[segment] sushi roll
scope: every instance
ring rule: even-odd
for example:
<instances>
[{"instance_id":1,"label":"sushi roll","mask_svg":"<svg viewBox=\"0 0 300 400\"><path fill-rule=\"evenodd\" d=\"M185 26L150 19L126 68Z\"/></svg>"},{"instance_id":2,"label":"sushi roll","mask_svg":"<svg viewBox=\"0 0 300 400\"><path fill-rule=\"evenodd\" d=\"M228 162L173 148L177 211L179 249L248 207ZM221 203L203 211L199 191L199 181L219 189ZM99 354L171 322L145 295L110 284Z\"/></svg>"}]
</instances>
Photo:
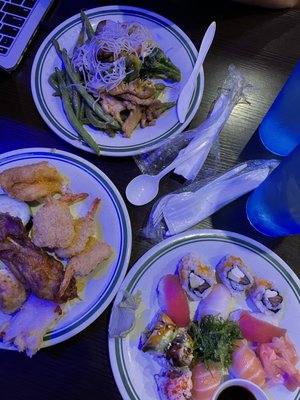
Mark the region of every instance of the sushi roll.
<instances>
[{"instance_id":1,"label":"sushi roll","mask_svg":"<svg viewBox=\"0 0 300 400\"><path fill-rule=\"evenodd\" d=\"M187 368L179 370L171 369L163 370L160 374L156 374L155 378L159 394L161 400L186 400L191 398L192 380L192 372Z\"/></svg>"},{"instance_id":2,"label":"sushi roll","mask_svg":"<svg viewBox=\"0 0 300 400\"><path fill-rule=\"evenodd\" d=\"M254 279L248 267L241 258L229 255L225 255L219 262L216 267L216 273L219 278L222 282L229 290L232 296L241 296L253 285Z\"/></svg>"},{"instance_id":3,"label":"sushi roll","mask_svg":"<svg viewBox=\"0 0 300 400\"><path fill-rule=\"evenodd\" d=\"M184 328L180 328L177 333L175 337L172 341L168 347L166 351L166 358L171 366L176 368L189 367L193 360L193 341L191 337Z\"/></svg>"},{"instance_id":4,"label":"sushi roll","mask_svg":"<svg viewBox=\"0 0 300 400\"><path fill-rule=\"evenodd\" d=\"M180 278L180 282L182 286L186 292L191 301L199 301L203 299L211 292L213 284L215 283L214 276L209 266L205 265L197 255L192 253L190 253L180 259L178 266L178 273Z\"/></svg>"},{"instance_id":5,"label":"sushi roll","mask_svg":"<svg viewBox=\"0 0 300 400\"><path fill-rule=\"evenodd\" d=\"M167 314L162 313L155 316L148 329L143 333L142 338L142 346L141 348L143 352L150 352L160 354L164 354L165 351L175 337L176 336L177 328L173 321L169 318Z\"/></svg>"},{"instance_id":6,"label":"sushi roll","mask_svg":"<svg viewBox=\"0 0 300 400\"><path fill-rule=\"evenodd\" d=\"M253 285L248 292L251 299L257 308L263 313L269 315L274 315L279 313L282 308L284 300L278 289L274 287L273 283L264 279L256 278Z\"/></svg>"}]
</instances>

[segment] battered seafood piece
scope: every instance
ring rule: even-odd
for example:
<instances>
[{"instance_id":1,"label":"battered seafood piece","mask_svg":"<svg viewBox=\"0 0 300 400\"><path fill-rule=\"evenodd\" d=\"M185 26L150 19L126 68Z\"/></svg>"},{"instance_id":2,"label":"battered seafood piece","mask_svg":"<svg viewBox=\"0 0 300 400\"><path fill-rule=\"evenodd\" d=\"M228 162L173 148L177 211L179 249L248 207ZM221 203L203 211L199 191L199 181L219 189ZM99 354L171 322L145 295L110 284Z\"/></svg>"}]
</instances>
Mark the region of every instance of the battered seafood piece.
<instances>
[{"instance_id":1,"label":"battered seafood piece","mask_svg":"<svg viewBox=\"0 0 300 400\"><path fill-rule=\"evenodd\" d=\"M44 161L35 164L31 164L23 166L10 168L0 173L0 184L5 192L7 192L9 196L24 201L32 201L37 200L48 195L52 195L57 193L62 194L64 193L66 184L63 177L57 169L48 165L48 162Z\"/></svg>"},{"instance_id":2,"label":"battered seafood piece","mask_svg":"<svg viewBox=\"0 0 300 400\"><path fill-rule=\"evenodd\" d=\"M83 252L77 255L72 257L67 264L65 273L64 278L59 290L59 296L63 296L65 292L69 287L70 283L74 276L86 276L91 272L103 261L109 258L113 253L111 246L104 242L100 242L95 239L97 238L91 237L88 242L86 247Z\"/></svg>"},{"instance_id":3,"label":"battered seafood piece","mask_svg":"<svg viewBox=\"0 0 300 400\"><path fill-rule=\"evenodd\" d=\"M56 249L56 256L69 258L76 255L81 253L85 248L87 244L89 239L95 232L96 217L99 205L101 201L99 198L95 198L90 207L86 216L79 218L74 221L74 227L75 233L73 237L72 243L68 246L58 246L62 248Z\"/></svg>"},{"instance_id":4,"label":"battered seafood piece","mask_svg":"<svg viewBox=\"0 0 300 400\"><path fill-rule=\"evenodd\" d=\"M9 270L5 268L0 268L0 311L1 311L7 314L11 314L17 311L23 304L26 300L28 295L28 291L24 287L15 277Z\"/></svg>"},{"instance_id":5,"label":"battered seafood piece","mask_svg":"<svg viewBox=\"0 0 300 400\"><path fill-rule=\"evenodd\" d=\"M33 218L32 242L39 247L57 248L60 247L65 248L71 245L75 235L74 219L68 206L74 203L85 199L89 195L85 193L79 194L68 194L56 199L50 196L46 197L45 205L41 207Z\"/></svg>"},{"instance_id":6,"label":"battered seafood piece","mask_svg":"<svg viewBox=\"0 0 300 400\"><path fill-rule=\"evenodd\" d=\"M0 329L0 334L5 344L12 346L15 345L19 352L26 351L27 356L31 357L39 350L43 342L43 337L55 324L62 315L62 311L59 305L50 301L42 300L31 294L20 310L6 323Z\"/></svg>"},{"instance_id":7,"label":"battered seafood piece","mask_svg":"<svg viewBox=\"0 0 300 400\"><path fill-rule=\"evenodd\" d=\"M74 278L70 280L69 284L66 289L63 296L58 296L58 291L64 276L64 269L63 264L58 261L47 253L33 244L30 240L20 218L11 216L7 214L0 215L0 228L2 240L0 243L0 258L19 281L24 285L26 289L30 289L36 296L44 299L61 303L74 298L77 296L76 283Z\"/></svg>"}]
</instances>

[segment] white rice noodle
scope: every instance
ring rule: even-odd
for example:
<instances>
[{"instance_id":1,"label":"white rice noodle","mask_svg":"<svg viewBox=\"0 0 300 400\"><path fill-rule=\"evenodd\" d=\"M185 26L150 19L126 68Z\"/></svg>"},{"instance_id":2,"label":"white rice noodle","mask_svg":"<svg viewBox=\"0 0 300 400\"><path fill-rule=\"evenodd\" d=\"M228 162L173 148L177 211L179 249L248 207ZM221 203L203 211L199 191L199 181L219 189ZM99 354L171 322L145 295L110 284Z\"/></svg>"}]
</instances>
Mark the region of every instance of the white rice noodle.
<instances>
[{"instance_id":1,"label":"white rice noodle","mask_svg":"<svg viewBox=\"0 0 300 400\"><path fill-rule=\"evenodd\" d=\"M82 46L77 49L73 55L72 62L74 67L78 72L82 73L86 88L91 92L98 95L100 91L106 90L108 91L119 85L130 71L126 73L125 66L125 57L130 54L143 58L152 52L155 45L151 37L151 34L146 28L139 24L127 24L111 21L107 21L102 30L91 39L90 42L85 42ZM113 62L104 62L99 59L100 52L111 53L115 56Z\"/></svg>"}]
</instances>

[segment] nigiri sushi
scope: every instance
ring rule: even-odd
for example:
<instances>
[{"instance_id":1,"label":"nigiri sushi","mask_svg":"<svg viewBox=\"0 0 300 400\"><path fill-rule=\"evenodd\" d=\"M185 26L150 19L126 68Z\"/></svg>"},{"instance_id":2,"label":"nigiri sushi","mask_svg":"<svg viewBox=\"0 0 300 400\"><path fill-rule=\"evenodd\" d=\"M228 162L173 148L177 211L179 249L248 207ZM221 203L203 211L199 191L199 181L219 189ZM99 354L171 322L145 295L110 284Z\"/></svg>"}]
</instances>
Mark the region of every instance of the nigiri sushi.
<instances>
[{"instance_id":1,"label":"nigiri sushi","mask_svg":"<svg viewBox=\"0 0 300 400\"><path fill-rule=\"evenodd\" d=\"M216 267L216 273L217 275L233 296L238 296L242 295L253 285L254 279L250 272L249 268L243 261L240 257L236 257L231 255L225 255L219 262Z\"/></svg>"},{"instance_id":2,"label":"nigiri sushi","mask_svg":"<svg viewBox=\"0 0 300 400\"><path fill-rule=\"evenodd\" d=\"M214 275L211 270L209 266L205 265L202 261L197 255L193 253L189 253L180 259L178 266L178 272L180 279L181 284L190 299L194 301L198 301L204 298L211 292L214 281Z\"/></svg>"},{"instance_id":3,"label":"nigiri sushi","mask_svg":"<svg viewBox=\"0 0 300 400\"><path fill-rule=\"evenodd\" d=\"M156 383L161 400L185 400L190 399L191 395L192 381L191 376L192 374L190 370L186 368L187 369L175 370L165 370L155 376Z\"/></svg>"},{"instance_id":4,"label":"nigiri sushi","mask_svg":"<svg viewBox=\"0 0 300 400\"><path fill-rule=\"evenodd\" d=\"M243 336L247 340L259 343L264 343L271 342L274 337L280 337L285 335L286 329L279 327L268 322L257 318L250 313L246 311L241 311L238 322Z\"/></svg>"},{"instance_id":5,"label":"nigiri sushi","mask_svg":"<svg viewBox=\"0 0 300 400\"><path fill-rule=\"evenodd\" d=\"M190 312L188 299L186 294L180 283L178 275L167 274L160 279L158 286L158 300L161 310L169 316L173 321L177 327L186 327L190 322Z\"/></svg>"},{"instance_id":6,"label":"nigiri sushi","mask_svg":"<svg viewBox=\"0 0 300 400\"><path fill-rule=\"evenodd\" d=\"M263 313L272 315L278 313L282 309L283 303L283 297L273 283L265 279L255 278L254 284L248 291L249 296L257 308Z\"/></svg>"},{"instance_id":7,"label":"nigiri sushi","mask_svg":"<svg viewBox=\"0 0 300 400\"><path fill-rule=\"evenodd\" d=\"M222 380L222 370L217 368L206 369L205 365L203 363L199 363L192 369L192 395L191 400L210 400L214 393L216 391Z\"/></svg>"},{"instance_id":8,"label":"nigiri sushi","mask_svg":"<svg viewBox=\"0 0 300 400\"><path fill-rule=\"evenodd\" d=\"M259 359L251 348L241 340L237 340L236 343L237 348L234 350L232 359L233 361L229 371L233 377L238 378L246 379L256 384L261 387L265 386L266 379L266 375L260 360Z\"/></svg>"},{"instance_id":9,"label":"nigiri sushi","mask_svg":"<svg viewBox=\"0 0 300 400\"><path fill-rule=\"evenodd\" d=\"M219 283L214 285L209 295L203 300L199 304L196 313L196 317L197 321L206 315L220 315L222 318L227 319L229 315L230 311L230 307L232 299L232 297L228 289L223 284Z\"/></svg>"}]
</instances>

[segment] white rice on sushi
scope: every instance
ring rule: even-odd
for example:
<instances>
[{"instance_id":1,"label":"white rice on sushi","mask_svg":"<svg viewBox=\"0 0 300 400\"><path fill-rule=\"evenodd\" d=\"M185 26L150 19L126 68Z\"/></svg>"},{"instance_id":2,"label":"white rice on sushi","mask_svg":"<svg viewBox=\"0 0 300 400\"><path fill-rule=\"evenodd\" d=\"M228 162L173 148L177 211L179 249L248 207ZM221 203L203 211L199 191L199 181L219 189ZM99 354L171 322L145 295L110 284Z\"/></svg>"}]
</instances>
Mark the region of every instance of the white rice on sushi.
<instances>
[{"instance_id":1,"label":"white rice on sushi","mask_svg":"<svg viewBox=\"0 0 300 400\"><path fill-rule=\"evenodd\" d=\"M203 299L210 293L215 282L215 278L209 266L204 263L195 253L190 253L181 258L178 265L178 272L181 284L190 299L194 301L199 301Z\"/></svg>"},{"instance_id":2,"label":"white rice on sushi","mask_svg":"<svg viewBox=\"0 0 300 400\"><path fill-rule=\"evenodd\" d=\"M222 282L229 290L232 296L240 296L246 293L246 291L250 289L254 282L254 279L251 273L249 268L243 261L240 257L229 255L225 255L219 262L216 267L216 273L219 278Z\"/></svg>"},{"instance_id":3,"label":"white rice on sushi","mask_svg":"<svg viewBox=\"0 0 300 400\"><path fill-rule=\"evenodd\" d=\"M257 308L263 313L267 315L275 315L279 313L283 306L283 297L280 293L278 289L274 286L272 282L256 277L253 285L248 292L249 296Z\"/></svg>"}]
</instances>

